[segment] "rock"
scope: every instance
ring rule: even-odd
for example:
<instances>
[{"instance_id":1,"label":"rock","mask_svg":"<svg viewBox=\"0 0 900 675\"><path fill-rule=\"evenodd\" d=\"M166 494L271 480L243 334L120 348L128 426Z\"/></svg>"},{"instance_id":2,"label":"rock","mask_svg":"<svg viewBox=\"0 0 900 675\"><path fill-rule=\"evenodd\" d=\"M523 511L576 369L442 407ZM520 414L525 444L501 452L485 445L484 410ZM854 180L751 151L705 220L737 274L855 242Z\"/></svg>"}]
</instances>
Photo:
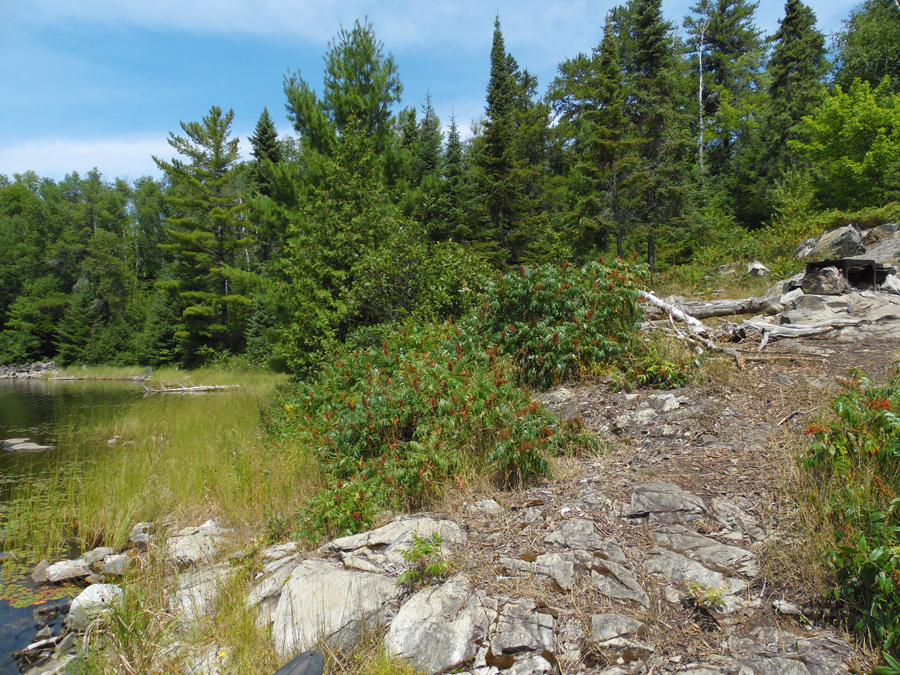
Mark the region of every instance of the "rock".
<instances>
[{"instance_id":1,"label":"rock","mask_svg":"<svg viewBox=\"0 0 900 675\"><path fill-rule=\"evenodd\" d=\"M270 623L273 619L273 613L281 595L284 584L301 561L298 554L283 558L277 558L264 566L262 574L266 576L250 590L247 600L248 606L256 606L260 620L264 623Z\"/></svg>"},{"instance_id":2,"label":"rock","mask_svg":"<svg viewBox=\"0 0 900 675\"><path fill-rule=\"evenodd\" d=\"M703 516L706 511L706 506L701 498L681 490L678 486L671 483L659 482L635 486L632 493L630 510L626 513L626 517L633 519L647 519L649 523L657 523L670 524L695 520Z\"/></svg>"},{"instance_id":3,"label":"rock","mask_svg":"<svg viewBox=\"0 0 900 675\"><path fill-rule=\"evenodd\" d=\"M612 506L613 504L606 494L593 488L586 488L581 491L576 499L565 504L564 508L570 508L577 509L584 512L597 512Z\"/></svg>"},{"instance_id":4,"label":"rock","mask_svg":"<svg viewBox=\"0 0 900 675\"><path fill-rule=\"evenodd\" d=\"M632 411L616 417L612 427L614 431L625 429L630 426L641 427L645 426L659 414L651 408L645 408L637 411Z\"/></svg>"},{"instance_id":5,"label":"rock","mask_svg":"<svg viewBox=\"0 0 900 675\"><path fill-rule=\"evenodd\" d=\"M725 545L679 525L671 525L650 533L651 537L658 543L708 565L719 566L750 578L754 577L759 573L755 553L735 546Z\"/></svg>"},{"instance_id":6,"label":"rock","mask_svg":"<svg viewBox=\"0 0 900 675\"><path fill-rule=\"evenodd\" d=\"M626 568L611 561L594 564L591 569L591 580L594 588L606 596L614 599L635 601L646 608L650 606L650 599L638 583L633 573Z\"/></svg>"},{"instance_id":7,"label":"rock","mask_svg":"<svg viewBox=\"0 0 900 675\"><path fill-rule=\"evenodd\" d=\"M119 586L110 584L94 584L85 589L72 601L70 609L66 619L67 624L72 630L81 631L85 630L90 622L99 615L112 611L111 605L122 597L122 590Z\"/></svg>"},{"instance_id":8,"label":"rock","mask_svg":"<svg viewBox=\"0 0 900 675\"><path fill-rule=\"evenodd\" d=\"M38 452L53 449L53 446L47 445L42 445L29 440L25 440L27 441L15 444L4 444L4 448L10 452L21 453L25 453Z\"/></svg>"},{"instance_id":9,"label":"rock","mask_svg":"<svg viewBox=\"0 0 900 675\"><path fill-rule=\"evenodd\" d=\"M861 235L863 243L867 248L884 240L896 237L898 232L899 223L887 223L865 230Z\"/></svg>"},{"instance_id":10,"label":"rock","mask_svg":"<svg viewBox=\"0 0 900 675\"><path fill-rule=\"evenodd\" d=\"M693 401L686 397L672 393L667 392L651 394L647 397L646 404L650 407L661 413L667 413L678 409L683 405L692 405Z\"/></svg>"},{"instance_id":11,"label":"rock","mask_svg":"<svg viewBox=\"0 0 900 675\"><path fill-rule=\"evenodd\" d=\"M760 541L766 538L766 534L762 529L758 527L758 519L748 513L737 505L727 500L719 499L713 499L711 503L717 519L721 524L740 533L746 534L754 541Z\"/></svg>"},{"instance_id":12,"label":"rock","mask_svg":"<svg viewBox=\"0 0 900 675\"><path fill-rule=\"evenodd\" d=\"M759 261L754 261L748 264L747 269L747 275L754 277L765 277L771 274L770 270L766 267Z\"/></svg>"},{"instance_id":13,"label":"rock","mask_svg":"<svg viewBox=\"0 0 900 675\"><path fill-rule=\"evenodd\" d=\"M805 275L805 272L801 272L787 279L777 282L766 291L765 295L766 297L781 296L800 287L800 283Z\"/></svg>"},{"instance_id":14,"label":"rock","mask_svg":"<svg viewBox=\"0 0 900 675\"><path fill-rule=\"evenodd\" d=\"M796 288L782 295L779 300L779 303L782 307L782 311L796 308L797 301L804 297L804 291L800 288Z\"/></svg>"},{"instance_id":15,"label":"rock","mask_svg":"<svg viewBox=\"0 0 900 675\"><path fill-rule=\"evenodd\" d=\"M849 287L837 267L827 267L808 273L804 278L801 284L802 290L806 293L820 295L839 295L849 290Z\"/></svg>"},{"instance_id":16,"label":"rock","mask_svg":"<svg viewBox=\"0 0 900 675\"><path fill-rule=\"evenodd\" d=\"M760 628L750 634L749 638L730 637L726 643L732 659L727 668L728 672L764 675L843 675L849 672L858 672L858 668L854 661L854 650L849 644L829 633L807 634L801 636L774 628Z\"/></svg>"},{"instance_id":17,"label":"rock","mask_svg":"<svg viewBox=\"0 0 900 675\"><path fill-rule=\"evenodd\" d=\"M467 506L466 508L469 513L483 515L487 516L496 515L502 512L502 508L499 503L492 499L479 500L473 504Z\"/></svg>"},{"instance_id":18,"label":"rock","mask_svg":"<svg viewBox=\"0 0 900 675\"><path fill-rule=\"evenodd\" d=\"M421 590L403 605L392 622L385 641L389 654L408 662L417 672L438 673L455 668L473 657L477 649L476 641L486 640L491 627L497 619L496 603L491 602L483 592L475 592L467 576L458 575L440 586Z\"/></svg>"},{"instance_id":19,"label":"rock","mask_svg":"<svg viewBox=\"0 0 900 675\"><path fill-rule=\"evenodd\" d=\"M306 560L296 567L284 586L274 614L273 634L276 650L283 656L305 651L322 640L328 640L339 647L346 648L355 643L361 633L378 621L383 616L388 602L399 595L400 589L395 579L381 574L351 571L323 560Z\"/></svg>"},{"instance_id":20,"label":"rock","mask_svg":"<svg viewBox=\"0 0 900 675\"><path fill-rule=\"evenodd\" d=\"M86 564L91 565L98 561L102 560L113 553L113 549L109 547L99 547L83 554L81 558Z\"/></svg>"},{"instance_id":21,"label":"rock","mask_svg":"<svg viewBox=\"0 0 900 675\"><path fill-rule=\"evenodd\" d=\"M894 295L900 295L900 278L896 275L888 275L879 288L882 292Z\"/></svg>"},{"instance_id":22,"label":"rock","mask_svg":"<svg viewBox=\"0 0 900 675\"><path fill-rule=\"evenodd\" d=\"M811 248L802 250L798 257L802 260L816 260L851 257L864 253L866 249L859 232L853 224L833 229L823 234Z\"/></svg>"},{"instance_id":23,"label":"rock","mask_svg":"<svg viewBox=\"0 0 900 675\"><path fill-rule=\"evenodd\" d=\"M184 573L178 577L176 590L171 602L173 610L177 617L183 624L187 624L209 613L213 607L223 584L236 572L237 568L224 564L208 567Z\"/></svg>"},{"instance_id":24,"label":"rock","mask_svg":"<svg viewBox=\"0 0 900 675\"><path fill-rule=\"evenodd\" d=\"M501 671L504 675L555 675L557 671L556 667L547 660L541 655L533 655L515 662L512 667L507 670Z\"/></svg>"},{"instance_id":25,"label":"rock","mask_svg":"<svg viewBox=\"0 0 900 675\"><path fill-rule=\"evenodd\" d=\"M671 581L683 581L696 583L707 589L721 588L724 594L732 594L739 593L747 588L748 582L738 579L728 578L718 572L711 570L699 562L677 553L660 548L654 548L652 554L643 564L644 569L649 572L660 574Z\"/></svg>"},{"instance_id":26,"label":"rock","mask_svg":"<svg viewBox=\"0 0 900 675\"><path fill-rule=\"evenodd\" d=\"M55 563L47 568L44 573L47 580L51 583L58 583L65 580L85 578L92 573L87 563L80 558L75 560L65 560Z\"/></svg>"},{"instance_id":27,"label":"rock","mask_svg":"<svg viewBox=\"0 0 900 675\"><path fill-rule=\"evenodd\" d=\"M626 558L621 548L614 542L604 539L597 534L592 521L579 518L572 518L564 522L560 527L545 538L545 543L554 544L572 549L578 549L602 553L604 558L618 562L625 562Z\"/></svg>"},{"instance_id":28,"label":"rock","mask_svg":"<svg viewBox=\"0 0 900 675\"><path fill-rule=\"evenodd\" d=\"M646 627L644 623L633 618L618 614L594 614L591 620L591 638L602 646L605 641L615 638L626 637L643 638L646 633Z\"/></svg>"},{"instance_id":29,"label":"rock","mask_svg":"<svg viewBox=\"0 0 900 675\"><path fill-rule=\"evenodd\" d=\"M320 675L324 669L324 657L320 652L314 651L309 651L299 654L277 671L274 675Z\"/></svg>"},{"instance_id":30,"label":"rock","mask_svg":"<svg viewBox=\"0 0 900 675\"><path fill-rule=\"evenodd\" d=\"M818 238L814 237L802 241L795 247L795 253L799 259L803 259L813 248L818 243Z\"/></svg>"},{"instance_id":31,"label":"rock","mask_svg":"<svg viewBox=\"0 0 900 675\"><path fill-rule=\"evenodd\" d=\"M42 559L35 567L31 575L31 581L37 585L43 584L48 582L46 572L50 565L49 561L46 559Z\"/></svg>"},{"instance_id":32,"label":"rock","mask_svg":"<svg viewBox=\"0 0 900 675\"><path fill-rule=\"evenodd\" d=\"M534 600L523 599L507 603L501 610L495 633L490 642L490 648L494 655L513 654L523 651L554 650L553 632L555 620L550 614L540 612Z\"/></svg>"},{"instance_id":33,"label":"rock","mask_svg":"<svg viewBox=\"0 0 900 675\"><path fill-rule=\"evenodd\" d=\"M167 553L179 567L183 569L199 563L210 563L214 561L219 544L231 531L219 527L214 521L210 520L200 526L182 529L168 540Z\"/></svg>"},{"instance_id":34,"label":"rock","mask_svg":"<svg viewBox=\"0 0 900 675\"><path fill-rule=\"evenodd\" d=\"M466 535L455 522L448 520L436 520L426 517L397 519L389 524L371 531L337 539L321 547L322 553L337 553L347 567L374 572L396 572L409 566L402 553L413 545L414 535L423 538L428 538L437 532L442 539L441 552L444 557L451 555L450 544L462 544L466 539Z\"/></svg>"},{"instance_id":35,"label":"rock","mask_svg":"<svg viewBox=\"0 0 900 675\"><path fill-rule=\"evenodd\" d=\"M281 544L275 545L268 547L261 552L262 557L265 559L275 561L292 555L297 552L298 547L296 542L288 542Z\"/></svg>"},{"instance_id":36,"label":"rock","mask_svg":"<svg viewBox=\"0 0 900 675\"><path fill-rule=\"evenodd\" d=\"M119 576L125 575L130 563L130 559L128 555L124 554L116 554L114 555L108 555L103 558L102 566L102 570L104 574Z\"/></svg>"},{"instance_id":37,"label":"rock","mask_svg":"<svg viewBox=\"0 0 900 675\"><path fill-rule=\"evenodd\" d=\"M513 573L546 577L553 580L562 590L569 590L574 587L576 575L588 569L594 559L588 551L572 551L564 553L548 553L537 557L533 562L525 560L501 557L498 562Z\"/></svg>"}]
</instances>

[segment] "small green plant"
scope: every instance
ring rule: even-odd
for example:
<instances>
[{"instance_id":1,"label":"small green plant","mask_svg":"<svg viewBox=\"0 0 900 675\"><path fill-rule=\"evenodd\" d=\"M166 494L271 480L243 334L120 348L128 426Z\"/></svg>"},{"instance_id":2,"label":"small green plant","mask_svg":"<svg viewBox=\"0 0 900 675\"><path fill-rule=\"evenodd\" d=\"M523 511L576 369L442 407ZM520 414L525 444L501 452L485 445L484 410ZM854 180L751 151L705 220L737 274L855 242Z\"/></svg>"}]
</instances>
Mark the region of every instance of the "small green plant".
<instances>
[{"instance_id":1,"label":"small green plant","mask_svg":"<svg viewBox=\"0 0 900 675\"><path fill-rule=\"evenodd\" d=\"M428 539L413 534L413 544L407 549L400 551L404 558L410 563L411 567L400 575L397 584L415 586L445 576L452 562L443 558L441 550L442 538L438 532L434 532Z\"/></svg>"},{"instance_id":2,"label":"small green plant","mask_svg":"<svg viewBox=\"0 0 900 675\"><path fill-rule=\"evenodd\" d=\"M883 657L887 665L877 666L874 671L878 675L900 675L900 662L889 654L883 651Z\"/></svg>"},{"instance_id":3,"label":"small green plant","mask_svg":"<svg viewBox=\"0 0 900 675\"><path fill-rule=\"evenodd\" d=\"M697 605L709 609L720 609L724 607L724 587L713 587L709 588L695 581L688 581L688 587L692 598Z\"/></svg>"}]
</instances>

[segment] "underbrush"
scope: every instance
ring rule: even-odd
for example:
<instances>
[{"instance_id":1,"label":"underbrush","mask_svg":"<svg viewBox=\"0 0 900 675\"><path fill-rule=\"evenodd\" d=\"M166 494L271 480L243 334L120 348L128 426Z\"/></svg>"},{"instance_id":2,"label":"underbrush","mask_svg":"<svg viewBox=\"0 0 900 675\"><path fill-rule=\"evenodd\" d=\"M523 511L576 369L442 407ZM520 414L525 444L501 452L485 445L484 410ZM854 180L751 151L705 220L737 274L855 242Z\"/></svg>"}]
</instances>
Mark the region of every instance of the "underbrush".
<instances>
[{"instance_id":1,"label":"underbrush","mask_svg":"<svg viewBox=\"0 0 900 675\"><path fill-rule=\"evenodd\" d=\"M818 480L824 494L829 496L825 509L826 523L833 528L835 544L823 553L836 576L838 584L830 591L834 599L848 608L857 616L856 629L866 630L888 655L900 655L900 505L900 367L887 385L877 386L859 371L851 371L850 376L841 381L845 391L832 400L833 419L809 426L805 432L813 438L803 464Z\"/></svg>"},{"instance_id":2,"label":"underbrush","mask_svg":"<svg viewBox=\"0 0 900 675\"><path fill-rule=\"evenodd\" d=\"M615 370L648 386L676 387L688 378L689 364L667 361L634 328L641 315L639 290L647 276L644 268L619 261L606 265L591 263L582 267L544 265L508 274L495 282L476 311L455 324L405 324L382 333L381 344L350 340L348 347L311 380L296 384L271 413L269 434L293 462L315 460L328 485L308 501L300 514L300 533L311 539L362 531L371 526L382 511L416 509L436 502L449 486L487 475L495 485L508 486L549 474L548 456L592 448L594 440L581 432L581 419L562 424L545 407L531 399L527 386L546 387L565 379Z\"/></svg>"}]
</instances>

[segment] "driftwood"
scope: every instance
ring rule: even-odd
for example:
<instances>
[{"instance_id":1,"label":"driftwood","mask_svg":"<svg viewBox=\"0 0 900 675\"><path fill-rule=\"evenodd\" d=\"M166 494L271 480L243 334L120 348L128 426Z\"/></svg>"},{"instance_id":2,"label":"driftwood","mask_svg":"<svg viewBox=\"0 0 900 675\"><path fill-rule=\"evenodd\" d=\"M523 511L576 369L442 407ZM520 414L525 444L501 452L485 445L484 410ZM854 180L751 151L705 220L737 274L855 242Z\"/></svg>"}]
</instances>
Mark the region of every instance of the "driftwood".
<instances>
[{"instance_id":1,"label":"driftwood","mask_svg":"<svg viewBox=\"0 0 900 675\"><path fill-rule=\"evenodd\" d=\"M780 296L768 296L764 297L754 297L742 299L726 299L701 302L698 301L679 303L679 308L689 315L697 319L701 319L744 314L752 313L757 314L778 303Z\"/></svg>"},{"instance_id":2,"label":"driftwood","mask_svg":"<svg viewBox=\"0 0 900 675\"><path fill-rule=\"evenodd\" d=\"M684 311L660 299L651 293L646 291L640 291L641 296L645 298L650 303L668 314L672 317L686 323L689 327L692 334L699 335L710 335L710 328Z\"/></svg>"},{"instance_id":3,"label":"driftwood","mask_svg":"<svg viewBox=\"0 0 900 675\"><path fill-rule=\"evenodd\" d=\"M202 385L187 387L180 385L176 388L168 388L163 385L156 387L150 387L144 384L145 395L159 394L178 394L201 393L238 388L241 386L237 384L230 385Z\"/></svg>"},{"instance_id":4,"label":"driftwood","mask_svg":"<svg viewBox=\"0 0 900 675\"><path fill-rule=\"evenodd\" d=\"M863 318L848 318L837 318L821 323L806 325L781 325L769 324L761 322L743 321L742 325L746 328L753 330L762 334L762 340L759 347L760 351L765 347L771 337L777 338L782 337L787 338L810 337L822 334L839 327L854 326L869 322Z\"/></svg>"}]
</instances>

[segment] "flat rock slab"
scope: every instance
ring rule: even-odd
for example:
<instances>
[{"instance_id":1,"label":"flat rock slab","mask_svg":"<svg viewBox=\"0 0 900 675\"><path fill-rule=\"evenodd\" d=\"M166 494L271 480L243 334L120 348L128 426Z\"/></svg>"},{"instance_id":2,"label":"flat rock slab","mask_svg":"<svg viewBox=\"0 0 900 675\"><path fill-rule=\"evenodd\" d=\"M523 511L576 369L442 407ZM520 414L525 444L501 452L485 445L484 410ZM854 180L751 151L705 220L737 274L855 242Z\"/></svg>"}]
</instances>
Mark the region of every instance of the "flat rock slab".
<instances>
[{"instance_id":1,"label":"flat rock slab","mask_svg":"<svg viewBox=\"0 0 900 675\"><path fill-rule=\"evenodd\" d=\"M718 566L737 573L749 578L755 577L758 573L758 566L755 554L751 551L737 547L722 544L713 539L706 537L679 525L670 525L650 533L651 537L659 544L710 566Z\"/></svg>"},{"instance_id":2,"label":"flat rock slab","mask_svg":"<svg viewBox=\"0 0 900 675\"><path fill-rule=\"evenodd\" d=\"M675 552L660 548L654 548L652 553L643 564L644 569L649 572L660 574L670 581L683 582L692 582L700 585L707 589L721 588L726 595L731 595L741 592L747 588L749 582L739 579L729 578L718 572L714 571L697 561Z\"/></svg>"},{"instance_id":3,"label":"flat rock slab","mask_svg":"<svg viewBox=\"0 0 900 675\"><path fill-rule=\"evenodd\" d=\"M646 633L646 625L642 622L627 616L619 614L594 614L591 621L591 636L594 641L601 644L614 638L643 638Z\"/></svg>"},{"instance_id":4,"label":"flat rock slab","mask_svg":"<svg viewBox=\"0 0 900 675\"><path fill-rule=\"evenodd\" d=\"M295 554L284 558L278 558L265 565L262 572L263 578L253 586L247 598L247 606L256 607L258 615L263 623L270 623L273 619L273 613L280 597L285 583L295 569L301 562L299 555Z\"/></svg>"},{"instance_id":5,"label":"flat rock slab","mask_svg":"<svg viewBox=\"0 0 900 675\"><path fill-rule=\"evenodd\" d=\"M373 573L352 571L324 560L317 559L304 561L294 569L284 586L274 614L273 633L276 650L284 657L312 648L322 640L341 648L350 648L364 631L376 623L385 612L387 603L397 597L401 590L395 578Z\"/></svg>"},{"instance_id":6,"label":"flat rock slab","mask_svg":"<svg viewBox=\"0 0 900 675\"><path fill-rule=\"evenodd\" d=\"M476 642L487 639L490 628L497 620L496 601L489 600L483 592L475 592L467 576L459 575L437 587L424 589L415 595L402 606L392 622L385 641L387 649L392 655L407 662L415 668L417 672L438 673L455 668L473 657L478 649Z\"/></svg>"},{"instance_id":7,"label":"flat rock slab","mask_svg":"<svg viewBox=\"0 0 900 675\"><path fill-rule=\"evenodd\" d=\"M611 599L634 601L646 608L650 606L650 601L648 596L638 583L633 573L625 567L611 561L605 561L594 564L591 569L591 580L594 588Z\"/></svg>"},{"instance_id":8,"label":"flat rock slab","mask_svg":"<svg viewBox=\"0 0 900 675\"><path fill-rule=\"evenodd\" d=\"M625 516L632 519L645 519L652 524L671 524L683 522L688 522L701 518L707 511L704 501L698 496L685 492L675 484L664 482L656 482L633 487L630 508Z\"/></svg>"},{"instance_id":9,"label":"flat rock slab","mask_svg":"<svg viewBox=\"0 0 900 675\"><path fill-rule=\"evenodd\" d=\"M545 538L545 543L552 544L572 549L577 549L601 553L604 558L618 562L625 562L626 558L622 550L617 543L603 538L598 535L592 521L579 518L571 518L563 523L560 527Z\"/></svg>"},{"instance_id":10,"label":"flat rock slab","mask_svg":"<svg viewBox=\"0 0 900 675\"><path fill-rule=\"evenodd\" d=\"M534 600L524 599L508 603L502 607L496 629L490 643L491 650L494 655L513 654L525 651L552 651L554 647L553 635L555 620L550 614L542 613Z\"/></svg>"},{"instance_id":11,"label":"flat rock slab","mask_svg":"<svg viewBox=\"0 0 900 675\"><path fill-rule=\"evenodd\" d=\"M38 444L28 439L10 439L3 442L3 448L9 452L24 453L39 452L54 449L55 446Z\"/></svg>"},{"instance_id":12,"label":"flat rock slab","mask_svg":"<svg viewBox=\"0 0 900 675\"><path fill-rule=\"evenodd\" d=\"M187 624L209 613L212 609L222 586L238 568L225 564L222 564L185 573L178 576L176 589L171 601L172 608L177 617L182 623Z\"/></svg>"},{"instance_id":13,"label":"flat rock slab","mask_svg":"<svg viewBox=\"0 0 900 675\"><path fill-rule=\"evenodd\" d=\"M732 638L728 639L728 648L734 660L729 671L737 671L741 673L763 675L845 675L851 671L849 665L854 661L854 651L849 644L830 633L822 633L802 636L772 628L759 628L748 639ZM854 672L858 672L858 668L854 666Z\"/></svg>"},{"instance_id":14,"label":"flat rock slab","mask_svg":"<svg viewBox=\"0 0 900 675\"><path fill-rule=\"evenodd\" d=\"M231 530L221 528L211 520L198 527L185 528L173 535L168 541L167 552L180 568L184 568L201 563L210 563L215 560L220 543L231 534Z\"/></svg>"},{"instance_id":15,"label":"flat rock slab","mask_svg":"<svg viewBox=\"0 0 900 675\"><path fill-rule=\"evenodd\" d=\"M337 553L348 567L371 571L396 571L398 567L407 567L408 563L402 553L413 545L414 537L429 538L435 533L439 534L442 540L441 550L444 557L451 554L450 544L462 544L466 539L466 535L455 522L448 520L439 520L424 518L398 519L389 524L371 531L337 539L323 546L321 552Z\"/></svg>"},{"instance_id":16,"label":"flat rock slab","mask_svg":"<svg viewBox=\"0 0 900 675\"><path fill-rule=\"evenodd\" d=\"M44 575L47 581L51 583L57 583L68 580L84 578L91 574L90 565L84 560L80 558L73 560L66 560L60 561L51 565L44 571Z\"/></svg>"},{"instance_id":17,"label":"flat rock slab","mask_svg":"<svg viewBox=\"0 0 900 675\"><path fill-rule=\"evenodd\" d=\"M69 627L74 630L81 631L85 630L90 622L99 615L112 611L112 605L122 597L123 591L119 586L110 584L94 584L85 589L72 601L66 621Z\"/></svg>"}]
</instances>

